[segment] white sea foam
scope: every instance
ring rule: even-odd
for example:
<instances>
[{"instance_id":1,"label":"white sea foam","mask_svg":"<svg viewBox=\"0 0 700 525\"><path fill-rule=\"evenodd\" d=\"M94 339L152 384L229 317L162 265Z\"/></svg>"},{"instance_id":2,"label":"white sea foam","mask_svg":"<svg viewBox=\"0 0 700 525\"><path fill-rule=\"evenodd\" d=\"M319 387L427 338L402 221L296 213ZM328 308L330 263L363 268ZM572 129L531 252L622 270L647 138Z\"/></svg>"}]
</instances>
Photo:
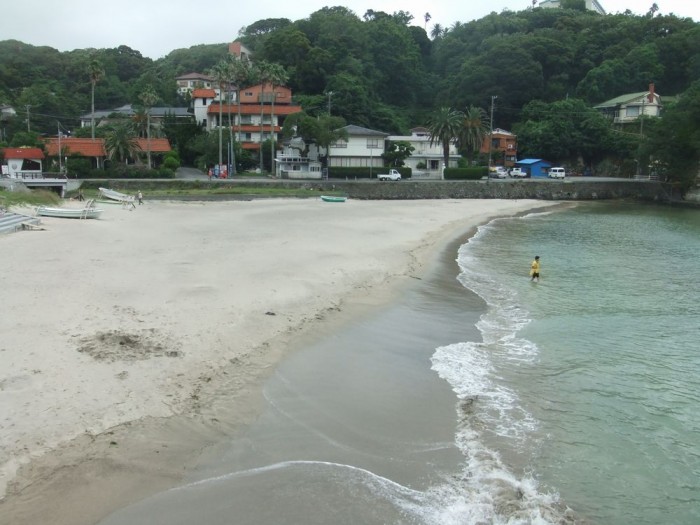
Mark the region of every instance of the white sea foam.
<instances>
[{"instance_id":1,"label":"white sea foam","mask_svg":"<svg viewBox=\"0 0 700 525\"><path fill-rule=\"evenodd\" d=\"M518 336L518 332L530 322L528 311L519 304L516 292L493 278L474 254L473 248L481 242L490 225L478 229L476 235L459 250L458 261L461 271L458 280L467 288L478 294L487 304L487 310L477 323L483 342L459 342L437 348L432 358L432 369L450 384L457 396L459 424L455 442L465 456L465 462L462 477L435 488L430 496L441 503L426 506L425 523L445 524L460 523L558 523L566 520L565 513L559 507L557 494L539 493L536 480L527 473L517 477L496 452L485 445L487 434L509 442L512 451L537 428L537 421L522 407L517 393L500 380L499 367L513 366L536 359L538 349L534 343Z\"/></svg>"}]
</instances>

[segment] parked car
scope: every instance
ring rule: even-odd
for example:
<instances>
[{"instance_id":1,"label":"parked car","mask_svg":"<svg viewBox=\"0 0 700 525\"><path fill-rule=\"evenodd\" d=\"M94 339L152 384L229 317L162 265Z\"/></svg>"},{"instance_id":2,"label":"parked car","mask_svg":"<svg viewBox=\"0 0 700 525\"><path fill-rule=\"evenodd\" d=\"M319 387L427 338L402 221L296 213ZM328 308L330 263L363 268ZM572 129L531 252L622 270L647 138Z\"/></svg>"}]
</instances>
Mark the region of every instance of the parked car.
<instances>
[{"instance_id":1,"label":"parked car","mask_svg":"<svg viewBox=\"0 0 700 525\"><path fill-rule=\"evenodd\" d=\"M382 174L378 174L377 177L380 181L400 181L401 179L401 175L399 171L395 169L390 169L389 173Z\"/></svg>"},{"instance_id":2,"label":"parked car","mask_svg":"<svg viewBox=\"0 0 700 525\"><path fill-rule=\"evenodd\" d=\"M522 169L518 167L515 167L510 170L510 176L512 177L521 178L525 178L529 176L527 172Z\"/></svg>"},{"instance_id":3,"label":"parked car","mask_svg":"<svg viewBox=\"0 0 700 525\"><path fill-rule=\"evenodd\" d=\"M490 167L489 170L489 177L492 178L506 178L508 177L508 173L506 169L505 168L501 166L496 166L498 167Z\"/></svg>"},{"instance_id":4,"label":"parked car","mask_svg":"<svg viewBox=\"0 0 700 525\"><path fill-rule=\"evenodd\" d=\"M549 169L548 176L551 178L565 178L566 174L565 169L562 167L554 167Z\"/></svg>"}]
</instances>

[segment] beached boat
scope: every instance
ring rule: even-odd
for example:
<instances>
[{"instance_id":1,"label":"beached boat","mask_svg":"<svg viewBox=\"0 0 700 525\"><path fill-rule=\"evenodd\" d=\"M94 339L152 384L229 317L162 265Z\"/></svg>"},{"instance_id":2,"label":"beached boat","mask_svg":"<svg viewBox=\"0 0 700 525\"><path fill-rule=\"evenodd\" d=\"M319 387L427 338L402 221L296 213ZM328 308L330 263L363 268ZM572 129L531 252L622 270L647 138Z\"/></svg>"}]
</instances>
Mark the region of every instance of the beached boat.
<instances>
[{"instance_id":1,"label":"beached boat","mask_svg":"<svg viewBox=\"0 0 700 525\"><path fill-rule=\"evenodd\" d=\"M346 197L338 196L321 196L321 200L325 201L326 202L344 202L346 201Z\"/></svg>"},{"instance_id":2,"label":"beached boat","mask_svg":"<svg viewBox=\"0 0 700 525\"><path fill-rule=\"evenodd\" d=\"M37 208L36 213L37 216L55 217L62 218L94 219L98 219L103 211L102 210L94 207L94 200L88 200L84 208L74 208L52 207L41 206Z\"/></svg>"},{"instance_id":3,"label":"beached boat","mask_svg":"<svg viewBox=\"0 0 700 525\"><path fill-rule=\"evenodd\" d=\"M120 202L130 202L134 200L133 196L118 192L114 190L109 189L100 187L99 190L102 196L108 199Z\"/></svg>"}]
</instances>

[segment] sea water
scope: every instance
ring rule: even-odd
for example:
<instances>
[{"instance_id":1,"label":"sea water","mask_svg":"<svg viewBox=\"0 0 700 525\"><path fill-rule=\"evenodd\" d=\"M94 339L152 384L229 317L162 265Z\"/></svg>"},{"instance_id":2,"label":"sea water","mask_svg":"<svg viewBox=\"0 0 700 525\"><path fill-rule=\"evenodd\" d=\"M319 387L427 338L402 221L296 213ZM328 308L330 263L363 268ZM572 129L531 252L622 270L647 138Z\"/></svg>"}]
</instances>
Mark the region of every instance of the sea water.
<instances>
[{"instance_id":1,"label":"sea water","mask_svg":"<svg viewBox=\"0 0 700 525\"><path fill-rule=\"evenodd\" d=\"M436 349L432 367L451 384L460 402L457 441L465 456L460 499L462 503L444 523L506 523L689 524L700 522L700 211L649 205L603 203L579 206L572 210L496 220L480 228L475 236L459 250L460 282L485 300L489 308L478 323L484 342L459 342ZM540 255L541 281L533 284L527 274L534 255Z\"/></svg>"},{"instance_id":2,"label":"sea water","mask_svg":"<svg viewBox=\"0 0 700 525\"><path fill-rule=\"evenodd\" d=\"M426 279L383 312L374 311L341 330L334 329L283 360L264 388L267 407L253 424L189 474L185 484L123 509L99 523L104 525L249 524L382 524L459 525L486 524L700 524L700 332L700 212L693 210L639 204L593 203L567 209L491 221L449 258L458 260L436 278ZM527 272L535 255L541 256L541 281L532 284Z\"/></svg>"}]
</instances>

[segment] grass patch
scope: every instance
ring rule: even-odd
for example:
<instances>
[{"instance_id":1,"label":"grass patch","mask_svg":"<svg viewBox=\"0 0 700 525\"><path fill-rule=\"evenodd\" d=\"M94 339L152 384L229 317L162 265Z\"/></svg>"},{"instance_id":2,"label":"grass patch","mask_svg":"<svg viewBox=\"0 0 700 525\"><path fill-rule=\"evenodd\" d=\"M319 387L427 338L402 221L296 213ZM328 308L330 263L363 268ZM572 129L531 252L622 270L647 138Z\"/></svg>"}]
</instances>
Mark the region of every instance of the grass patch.
<instances>
[{"instance_id":1,"label":"grass patch","mask_svg":"<svg viewBox=\"0 0 700 525\"><path fill-rule=\"evenodd\" d=\"M7 209L11 207L27 207L47 205L56 205L61 201L60 197L54 192L43 190L35 190L27 192L22 192L6 191L0 187L0 208Z\"/></svg>"},{"instance_id":2,"label":"grass patch","mask_svg":"<svg viewBox=\"0 0 700 525\"><path fill-rule=\"evenodd\" d=\"M174 189L166 189L152 190L148 191L148 195L159 197L195 196L242 195L275 196L285 196L294 197L315 195L313 190L298 188L250 187L242 187L229 186L209 189Z\"/></svg>"}]
</instances>

